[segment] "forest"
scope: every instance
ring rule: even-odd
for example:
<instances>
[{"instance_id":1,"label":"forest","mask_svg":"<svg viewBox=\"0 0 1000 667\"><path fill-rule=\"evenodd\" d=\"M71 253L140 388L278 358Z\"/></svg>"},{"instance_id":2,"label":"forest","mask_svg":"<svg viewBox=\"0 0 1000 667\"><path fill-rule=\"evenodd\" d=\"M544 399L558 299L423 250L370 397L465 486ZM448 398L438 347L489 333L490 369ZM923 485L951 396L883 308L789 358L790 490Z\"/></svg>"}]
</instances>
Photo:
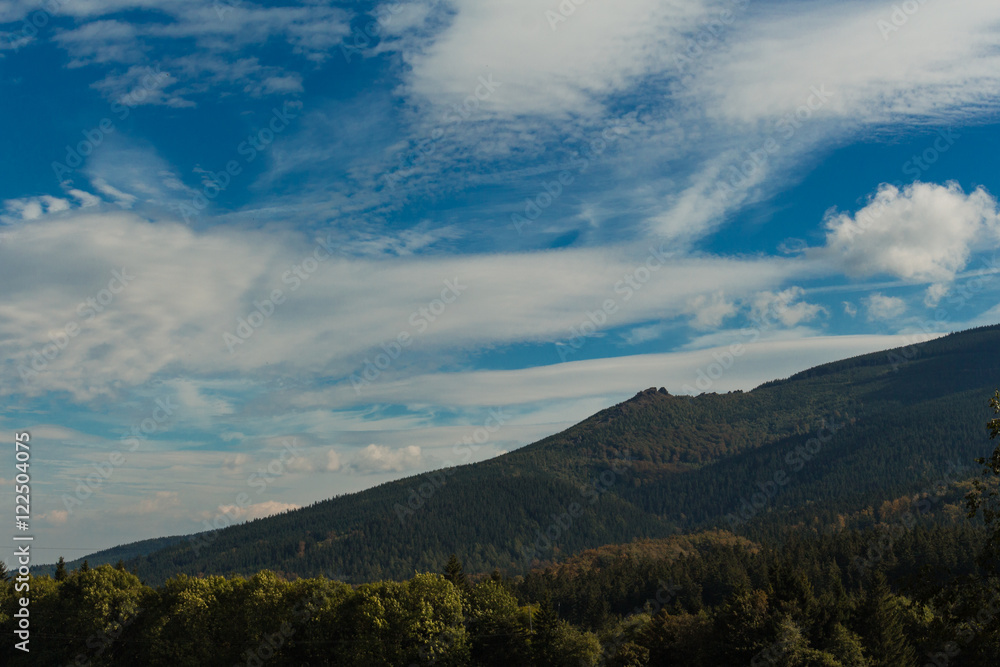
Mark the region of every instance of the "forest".
<instances>
[{"instance_id":1,"label":"forest","mask_svg":"<svg viewBox=\"0 0 1000 667\"><path fill-rule=\"evenodd\" d=\"M918 348L836 362L744 393L679 398L653 388L562 433L494 460L461 468L411 515L394 512L393 504L423 478L403 480L290 513L196 536L164 538L95 555L118 562L64 561L31 577L30 591L20 592L8 578L0 582L0 629L10 638L17 627L16 611L29 601L33 637L30 655L5 642L0 661L12 665L215 665L570 666L743 665L900 667L1000 665L1000 446L1000 393L986 393L1000 328L991 327L946 337Z\"/></svg>"},{"instance_id":2,"label":"forest","mask_svg":"<svg viewBox=\"0 0 1000 667\"><path fill-rule=\"evenodd\" d=\"M449 558L439 573L416 574L404 582L389 581L352 585L320 577L287 579L264 570L248 578L178 575L154 589L120 565L86 566L33 578L30 591L33 634L31 654L22 654L5 641L2 662L9 665L323 665L558 666L733 665L840 666L995 665L1000 658L1000 578L981 558L988 536L983 526L938 524L922 521L896 533L878 529L822 534L806 532L776 547L763 546L721 531L675 541L643 541L590 552L562 565L511 577L498 572L469 577L456 557ZM0 584L0 627L11 637L15 596L11 582Z\"/></svg>"}]
</instances>

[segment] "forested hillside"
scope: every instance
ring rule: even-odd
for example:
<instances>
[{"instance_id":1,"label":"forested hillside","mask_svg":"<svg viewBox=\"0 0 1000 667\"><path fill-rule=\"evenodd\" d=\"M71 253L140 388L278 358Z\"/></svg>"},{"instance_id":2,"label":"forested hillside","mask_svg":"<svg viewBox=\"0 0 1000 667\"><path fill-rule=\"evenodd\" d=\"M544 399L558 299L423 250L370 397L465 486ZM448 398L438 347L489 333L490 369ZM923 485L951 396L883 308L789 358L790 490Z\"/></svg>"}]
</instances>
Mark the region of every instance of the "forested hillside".
<instances>
[{"instance_id":1,"label":"forested hillside","mask_svg":"<svg viewBox=\"0 0 1000 667\"><path fill-rule=\"evenodd\" d=\"M601 545L668 536L706 528L725 528L753 539L779 539L795 526L830 527L869 520L884 503L971 475L971 461L989 448L982 426L987 398L1000 377L1000 326L958 333L926 343L832 363L744 392L673 397L662 390L647 390L559 434L490 461L405 479L280 515L194 537L127 561L128 567L153 584L176 574L252 574L262 569L303 576L327 575L353 581L407 578L417 571L435 571L453 551L474 571L525 571L528 566Z\"/></svg>"}]
</instances>

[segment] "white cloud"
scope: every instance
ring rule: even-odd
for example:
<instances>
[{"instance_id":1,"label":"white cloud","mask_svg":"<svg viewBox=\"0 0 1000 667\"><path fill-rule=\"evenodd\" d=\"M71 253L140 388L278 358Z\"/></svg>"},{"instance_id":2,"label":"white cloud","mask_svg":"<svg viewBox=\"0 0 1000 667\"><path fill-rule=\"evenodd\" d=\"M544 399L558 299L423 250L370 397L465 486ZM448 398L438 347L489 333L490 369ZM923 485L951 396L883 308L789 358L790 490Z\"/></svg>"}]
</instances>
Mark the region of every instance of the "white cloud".
<instances>
[{"instance_id":1,"label":"white cloud","mask_svg":"<svg viewBox=\"0 0 1000 667\"><path fill-rule=\"evenodd\" d=\"M826 310L821 306L803 301L798 301L806 292L800 287L794 286L778 292L763 291L756 294L751 300L751 319L767 324L776 319L787 327L792 327L802 322L809 322Z\"/></svg>"},{"instance_id":2,"label":"white cloud","mask_svg":"<svg viewBox=\"0 0 1000 667\"><path fill-rule=\"evenodd\" d=\"M364 405L372 402L414 406L447 406L451 409L466 406L532 406L536 409L556 401L577 403L583 399L595 398L594 406L608 405L633 395L640 388L663 385L672 393L681 393L683 385L693 383L699 369L717 361L713 353L725 353L731 344L741 343L745 351L712 390L721 392L736 389L748 390L765 381L788 376L811 366L906 344L905 336L860 335L856 336L802 336L768 338L744 335L737 330L724 344L716 347L672 353L635 355L570 362L524 369L431 373L378 383L366 397L357 397L349 386L301 392L290 403L301 410L332 405ZM585 412L574 415L579 420L589 415Z\"/></svg>"},{"instance_id":3,"label":"white cloud","mask_svg":"<svg viewBox=\"0 0 1000 667\"><path fill-rule=\"evenodd\" d=\"M298 509L302 506L292 503L288 503L272 500L253 504L243 508L237 505L220 505L218 509L221 514L236 517L240 520L247 521L266 517L292 510Z\"/></svg>"},{"instance_id":4,"label":"white cloud","mask_svg":"<svg viewBox=\"0 0 1000 667\"><path fill-rule=\"evenodd\" d=\"M126 66L125 73L115 68L95 85L112 101L136 92L137 76L152 63L151 54L164 51L171 44L192 55L183 57L161 56L157 61L170 75L144 90L136 104L164 104L175 107L190 106L195 103L192 97L214 89L237 86L253 96L302 92L301 75L277 65L259 64L254 57L233 58L234 53L246 53L262 44L284 41L294 53L315 61L325 60L349 31L349 11L315 2L304 6L264 7L249 3L208 3L191 0L164 2L134 0L117 2L71 2L54 8L56 14L69 14L76 18L73 28L54 29L52 39L69 53L71 68L87 65ZM126 22L109 16L124 10L155 10L157 20ZM13 17L24 15L38 7L23 6L0 13Z\"/></svg>"},{"instance_id":5,"label":"white cloud","mask_svg":"<svg viewBox=\"0 0 1000 667\"><path fill-rule=\"evenodd\" d=\"M879 320L890 320L903 314L906 309L906 303L901 299L896 297L886 296L878 292L876 292L862 299L865 305L868 313L868 319L872 321Z\"/></svg>"},{"instance_id":6,"label":"white cloud","mask_svg":"<svg viewBox=\"0 0 1000 667\"><path fill-rule=\"evenodd\" d=\"M329 449L327 453L326 462L324 470L328 472L335 472L341 469L341 465L340 457L338 452L333 449Z\"/></svg>"},{"instance_id":7,"label":"white cloud","mask_svg":"<svg viewBox=\"0 0 1000 667\"><path fill-rule=\"evenodd\" d=\"M377 382L420 364L433 363L488 345L566 340L604 300L615 299L617 311L608 316L607 329L681 316L690 298L711 290L741 298L810 269L801 260L678 258L646 274L646 248L577 249L506 255L440 256L367 260L336 256L315 265L304 281L295 277L291 269L312 258L319 247L281 229L258 231L216 228L200 232L166 221L149 223L129 213L64 214L17 227L18 245L0 244L0 278L8 290L0 310L0 354L11 361L0 367L5 380L0 392L66 390L82 401L109 394L166 370L187 379L171 387L189 409L207 423L232 409L227 398L206 383L224 373L261 373L262 378L281 376L344 378L364 370L366 360L405 332L414 340ZM70 322L76 322L80 332L52 359L36 363L39 372L24 383L18 368L29 369L33 356ZM230 353L224 334L235 336L238 326L279 288L284 298L257 328ZM122 267L134 279L97 314L79 304L99 294ZM62 260L39 274L28 269L57 252ZM626 275L643 277L635 289L621 280ZM446 284L455 284L460 294L456 299Z\"/></svg>"},{"instance_id":8,"label":"white cloud","mask_svg":"<svg viewBox=\"0 0 1000 667\"><path fill-rule=\"evenodd\" d=\"M726 299L722 291L716 291L710 295L700 294L688 300L686 313L694 316L690 323L694 329L708 329L720 327L724 319L736 314L736 307L734 303Z\"/></svg>"},{"instance_id":9,"label":"white cloud","mask_svg":"<svg viewBox=\"0 0 1000 667\"><path fill-rule=\"evenodd\" d=\"M813 256L832 260L850 274L858 276L888 274L904 279L947 283L965 267L973 249L984 246L995 247L997 240L997 201L981 187L967 195L953 182L945 186L918 182L900 189L884 183L865 207L853 215L834 211L828 214L824 222L827 231L826 246L822 251L812 251Z\"/></svg>"},{"instance_id":10,"label":"white cloud","mask_svg":"<svg viewBox=\"0 0 1000 667\"><path fill-rule=\"evenodd\" d=\"M350 467L354 470L363 474L387 472L404 472L416 470L427 466L420 446L411 445L393 449L384 445L370 444L352 456Z\"/></svg>"},{"instance_id":11,"label":"white cloud","mask_svg":"<svg viewBox=\"0 0 1000 667\"><path fill-rule=\"evenodd\" d=\"M641 327L637 327L629 331L622 335L624 342L628 345L636 345L658 339L662 336L667 327L662 324L656 324Z\"/></svg>"},{"instance_id":12,"label":"white cloud","mask_svg":"<svg viewBox=\"0 0 1000 667\"><path fill-rule=\"evenodd\" d=\"M491 76L504 87L483 104L490 112L505 115L532 114L549 115L562 118L578 114L593 115L600 112L602 96L630 89L646 75L674 67L673 55L687 45L685 33L694 29L698 21L709 15L710 7L729 7L732 3L697 0L683 3L664 3L655 1L565 3L575 9L565 22L556 22L553 28L545 13L550 10L560 16L558 3L540 3L535 0L454 0L454 16L429 45L407 43L401 48L412 69L408 86L412 94L445 107L474 94L479 78Z\"/></svg>"},{"instance_id":13,"label":"white cloud","mask_svg":"<svg viewBox=\"0 0 1000 667\"><path fill-rule=\"evenodd\" d=\"M52 510L52 511L39 515L39 518L44 520L54 525L64 525L68 522L69 512L65 510Z\"/></svg>"},{"instance_id":14,"label":"white cloud","mask_svg":"<svg viewBox=\"0 0 1000 667\"><path fill-rule=\"evenodd\" d=\"M178 492L170 491L156 491L153 497L143 498L137 505L133 505L127 508L127 512L141 515L156 514L165 514L169 510L173 508L179 507L181 503Z\"/></svg>"},{"instance_id":15,"label":"white cloud","mask_svg":"<svg viewBox=\"0 0 1000 667\"><path fill-rule=\"evenodd\" d=\"M957 116L980 114L996 96L1000 77L1000 57L995 48L1000 20L1000 5L990 0L936 0L926 3L896 32L884 38L877 21L891 18L894 4L850 1L835 3L780 3L762 8L750 23L737 32L732 43L709 54L694 88L708 101L707 112L751 124L763 118L776 118L796 111L812 86L825 86L835 93L823 112L836 114L845 124L880 123L902 119L925 121L931 116L943 120Z\"/></svg>"},{"instance_id":16,"label":"white cloud","mask_svg":"<svg viewBox=\"0 0 1000 667\"><path fill-rule=\"evenodd\" d=\"M853 303L846 301L842 302L845 314L853 318L857 315L857 307Z\"/></svg>"},{"instance_id":17,"label":"white cloud","mask_svg":"<svg viewBox=\"0 0 1000 667\"><path fill-rule=\"evenodd\" d=\"M284 462L284 469L290 472L303 473L313 472L316 468L313 462L307 456L294 456Z\"/></svg>"},{"instance_id":18,"label":"white cloud","mask_svg":"<svg viewBox=\"0 0 1000 667\"><path fill-rule=\"evenodd\" d=\"M236 472L242 471L244 465L249 462L250 458L246 453L239 453L237 454L225 457L222 463L222 469L227 471Z\"/></svg>"},{"instance_id":19,"label":"white cloud","mask_svg":"<svg viewBox=\"0 0 1000 667\"><path fill-rule=\"evenodd\" d=\"M929 307L933 307L937 306L941 299L949 293L950 289L949 285L940 283L936 283L929 286L926 291L924 299L924 304Z\"/></svg>"}]
</instances>

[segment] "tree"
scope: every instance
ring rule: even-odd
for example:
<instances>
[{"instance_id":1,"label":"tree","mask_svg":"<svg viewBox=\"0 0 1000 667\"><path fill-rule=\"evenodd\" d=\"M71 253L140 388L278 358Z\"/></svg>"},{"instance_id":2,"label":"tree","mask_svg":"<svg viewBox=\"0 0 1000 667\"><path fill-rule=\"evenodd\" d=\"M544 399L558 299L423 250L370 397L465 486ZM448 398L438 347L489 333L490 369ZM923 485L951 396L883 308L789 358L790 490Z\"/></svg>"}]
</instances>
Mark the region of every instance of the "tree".
<instances>
[{"instance_id":1,"label":"tree","mask_svg":"<svg viewBox=\"0 0 1000 667\"><path fill-rule=\"evenodd\" d=\"M449 581L457 588L464 593L468 593L469 585L462 563L453 552L450 556L448 561L445 566L444 574L445 578Z\"/></svg>"},{"instance_id":2,"label":"tree","mask_svg":"<svg viewBox=\"0 0 1000 667\"><path fill-rule=\"evenodd\" d=\"M981 557L982 564L987 568L995 571L1000 553L1000 492L997 488L997 480L1000 476L1000 445L998 445L989 458L983 457L977 458L976 462L984 466L981 478L973 480L974 489L967 494L966 501L969 518L974 518L980 511L990 532ZM995 417L986 424L991 439L995 439L1000 433L1000 417ZM989 405L993 410L995 415L1000 413L1000 389L990 398Z\"/></svg>"},{"instance_id":3,"label":"tree","mask_svg":"<svg viewBox=\"0 0 1000 667\"><path fill-rule=\"evenodd\" d=\"M541 603L537 612L533 614L532 624L533 628L532 645L536 665L554 665L558 657L556 650L556 642L558 633L559 619L549 599L545 599Z\"/></svg>"},{"instance_id":4,"label":"tree","mask_svg":"<svg viewBox=\"0 0 1000 667\"><path fill-rule=\"evenodd\" d=\"M865 601L864 614L866 646L870 649L871 664L875 667L909 667L916 664L917 654L907 637L902 613L897 600L890 590L884 574L880 571L876 571Z\"/></svg>"},{"instance_id":5,"label":"tree","mask_svg":"<svg viewBox=\"0 0 1000 667\"><path fill-rule=\"evenodd\" d=\"M0 561L0 583L8 581L10 578L6 564L2 561Z\"/></svg>"},{"instance_id":6,"label":"tree","mask_svg":"<svg viewBox=\"0 0 1000 667\"><path fill-rule=\"evenodd\" d=\"M518 617L518 606L516 598L498 581L488 579L481 582L472 589L469 596L468 627L472 642L471 653L473 664L486 667L530 664L530 650L528 633Z\"/></svg>"},{"instance_id":7,"label":"tree","mask_svg":"<svg viewBox=\"0 0 1000 667\"><path fill-rule=\"evenodd\" d=\"M54 577L55 581L64 581L67 576L67 572L64 557L60 556L57 562Z\"/></svg>"}]
</instances>

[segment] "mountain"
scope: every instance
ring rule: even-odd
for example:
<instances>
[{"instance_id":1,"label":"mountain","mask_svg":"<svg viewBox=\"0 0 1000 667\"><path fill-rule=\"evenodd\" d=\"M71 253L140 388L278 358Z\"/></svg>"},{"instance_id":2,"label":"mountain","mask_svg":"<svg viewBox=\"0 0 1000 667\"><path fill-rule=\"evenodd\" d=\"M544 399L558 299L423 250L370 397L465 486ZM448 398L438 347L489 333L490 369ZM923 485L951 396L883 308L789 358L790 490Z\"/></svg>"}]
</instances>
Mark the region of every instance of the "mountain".
<instances>
[{"instance_id":1,"label":"mountain","mask_svg":"<svg viewBox=\"0 0 1000 667\"><path fill-rule=\"evenodd\" d=\"M492 460L403 479L278 515L194 536L130 559L126 565L154 584L178 573L250 574L264 568L304 576L322 575L350 582L411 577L415 571L439 571L453 551L470 571L524 571L531 565L608 544L658 538L720 527L754 540L780 537L796 527L829 528L847 520L873 522L884 503L915 493L926 493L977 472L972 460L991 450L983 425L988 417L987 400L1000 381L1000 325L964 331L920 344L834 362L743 392L678 396L650 388L557 434Z\"/></svg>"}]
</instances>

